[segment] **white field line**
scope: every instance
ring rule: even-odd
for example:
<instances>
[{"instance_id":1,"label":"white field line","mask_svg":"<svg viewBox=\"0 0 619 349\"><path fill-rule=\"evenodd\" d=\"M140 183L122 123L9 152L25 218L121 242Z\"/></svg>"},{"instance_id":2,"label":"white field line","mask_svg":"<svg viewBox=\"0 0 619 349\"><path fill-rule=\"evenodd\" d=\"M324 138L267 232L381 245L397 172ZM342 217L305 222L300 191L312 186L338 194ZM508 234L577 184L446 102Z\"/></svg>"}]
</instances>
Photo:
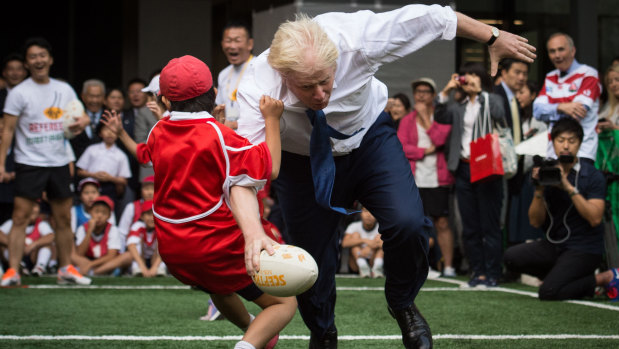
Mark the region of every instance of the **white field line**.
<instances>
[{"instance_id":1,"label":"white field line","mask_svg":"<svg viewBox=\"0 0 619 349\"><path fill-rule=\"evenodd\" d=\"M0 341L7 341L11 340L16 341L24 340L39 341L61 341L74 340L89 341L237 341L241 339L241 336L147 336L113 335L92 336L80 335L31 335L27 336L5 335L0 335ZM619 335L591 335L569 334L551 334L529 335L470 335L448 334L438 334L433 336L434 340L450 339L479 340L509 340L540 339L557 340L568 339L619 340ZM344 335L338 336L338 340L349 341L382 340L401 340L401 335ZM305 335L281 335L278 340L309 340L309 336Z\"/></svg>"},{"instance_id":2,"label":"white field line","mask_svg":"<svg viewBox=\"0 0 619 349\"><path fill-rule=\"evenodd\" d=\"M86 286L72 285L30 285L25 288L36 289L107 289L130 290L181 290L190 289L190 286L178 285L138 285L134 286L118 285L90 285ZM444 287L422 288L421 292L465 291L494 292L500 292L516 294L534 298L538 298L537 293L533 292L501 287L489 288L478 287L474 288L466 287L467 283L459 280L444 278L434 278L432 280L461 286L459 287ZM581 305L608 310L619 311L619 307L611 305L589 301L573 300L567 300L563 302ZM335 289L339 291L384 291L384 287L350 287L342 286ZM338 278L342 277L340 274Z\"/></svg>"}]
</instances>

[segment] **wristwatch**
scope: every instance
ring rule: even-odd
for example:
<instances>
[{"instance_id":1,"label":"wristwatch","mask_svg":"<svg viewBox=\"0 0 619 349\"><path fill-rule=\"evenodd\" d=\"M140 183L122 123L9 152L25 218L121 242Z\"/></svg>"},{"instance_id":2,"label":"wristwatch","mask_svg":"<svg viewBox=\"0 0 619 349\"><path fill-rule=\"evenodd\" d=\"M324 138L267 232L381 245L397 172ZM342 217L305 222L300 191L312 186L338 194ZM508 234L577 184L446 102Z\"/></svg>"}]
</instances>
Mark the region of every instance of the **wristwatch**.
<instances>
[{"instance_id":1,"label":"wristwatch","mask_svg":"<svg viewBox=\"0 0 619 349\"><path fill-rule=\"evenodd\" d=\"M499 36L500 32L498 28L494 27L491 27L491 32L492 36L491 37L486 43L487 46L491 46L496 40Z\"/></svg>"},{"instance_id":2,"label":"wristwatch","mask_svg":"<svg viewBox=\"0 0 619 349\"><path fill-rule=\"evenodd\" d=\"M574 187L573 191L568 195L571 197L575 196L573 195L578 195L579 193L578 189L576 188L578 187Z\"/></svg>"}]
</instances>

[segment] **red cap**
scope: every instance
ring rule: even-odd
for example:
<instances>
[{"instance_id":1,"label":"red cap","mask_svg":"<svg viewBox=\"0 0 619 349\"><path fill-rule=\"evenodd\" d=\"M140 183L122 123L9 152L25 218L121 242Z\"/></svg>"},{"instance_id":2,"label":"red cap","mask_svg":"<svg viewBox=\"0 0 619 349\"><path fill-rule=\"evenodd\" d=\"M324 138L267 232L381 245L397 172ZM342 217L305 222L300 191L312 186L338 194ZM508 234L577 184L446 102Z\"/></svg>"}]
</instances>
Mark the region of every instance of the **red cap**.
<instances>
[{"instance_id":1,"label":"red cap","mask_svg":"<svg viewBox=\"0 0 619 349\"><path fill-rule=\"evenodd\" d=\"M110 209L110 210L114 210L114 204L113 200L109 197L105 195L101 195L94 200L93 205L97 203L103 203L107 205Z\"/></svg>"},{"instance_id":2,"label":"red cap","mask_svg":"<svg viewBox=\"0 0 619 349\"><path fill-rule=\"evenodd\" d=\"M142 179L142 183L154 183L154 175L150 175L152 176L148 176Z\"/></svg>"},{"instance_id":3,"label":"red cap","mask_svg":"<svg viewBox=\"0 0 619 349\"><path fill-rule=\"evenodd\" d=\"M143 213L149 211L151 211L153 206L153 201L151 200L147 200L143 202L141 206L141 212Z\"/></svg>"},{"instance_id":4,"label":"red cap","mask_svg":"<svg viewBox=\"0 0 619 349\"><path fill-rule=\"evenodd\" d=\"M184 101L202 95L211 89L213 85L211 72L204 62L190 55L186 55L179 58L175 58L169 61L160 74L160 93L171 101Z\"/></svg>"}]
</instances>

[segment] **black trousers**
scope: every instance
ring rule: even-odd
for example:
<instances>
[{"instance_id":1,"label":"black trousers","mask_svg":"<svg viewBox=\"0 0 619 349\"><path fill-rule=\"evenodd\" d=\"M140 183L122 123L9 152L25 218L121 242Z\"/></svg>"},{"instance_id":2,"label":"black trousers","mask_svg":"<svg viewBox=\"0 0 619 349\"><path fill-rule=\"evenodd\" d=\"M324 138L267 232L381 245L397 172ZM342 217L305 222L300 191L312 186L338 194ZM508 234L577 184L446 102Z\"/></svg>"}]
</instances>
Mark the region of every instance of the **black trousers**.
<instances>
[{"instance_id":1,"label":"black trousers","mask_svg":"<svg viewBox=\"0 0 619 349\"><path fill-rule=\"evenodd\" d=\"M354 200L358 199L377 219L384 249L385 293L388 305L393 309L402 309L412 304L426 278L428 271L428 236L432 222L424 216L423 207L410 167L389 115L384 112L365 135L360 146L348 155L335 157L336 172L332 198L332 205L343 207L351 207ZM338 224L342 215L333 211L322 208L315 201L310 161L309 157L283 151L281 168L277 187L283 215L292 243L305 249L313 256L319 266L319 277L311 289L297 297L301 316L308 327L316 336L322 336L334 323L334 311L336 298L335 277L339 247Z\"/></svg>"},{"instance_id":2,"label":"black trousers","mask_svg":"<svg viewBox=\"0 0 619 349\"><path fill-rule=\"evenodd\" d=\"M543 280L539 290L539 299L544 300L554 300L577 299L593 296L596 284L594 272L601 262L602 256L598 254L592 254L570 249L561 248L545 240L528 243L524 243L508 248L504 256L504 263L507 268L515 272L533 275Z\"/></svg>"}]
</instances>

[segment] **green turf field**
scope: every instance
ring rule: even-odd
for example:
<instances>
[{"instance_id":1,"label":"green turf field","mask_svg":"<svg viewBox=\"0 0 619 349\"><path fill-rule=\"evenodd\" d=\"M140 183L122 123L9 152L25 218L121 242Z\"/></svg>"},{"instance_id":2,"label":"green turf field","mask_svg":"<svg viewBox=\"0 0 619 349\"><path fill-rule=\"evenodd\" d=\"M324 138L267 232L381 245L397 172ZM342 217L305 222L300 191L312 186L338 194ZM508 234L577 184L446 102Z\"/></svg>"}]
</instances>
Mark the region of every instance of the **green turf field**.
<instances>
[{"instance_id":1,"label":"green turf field","mask_svg":"<svg viewBox=\"0 0 619 349\"><path fill-rule=\"evenodd\" d=\"M81 287L57 287L54 278L25 278L21 281L31 287L0 289L0 348L231 348L241 335L239 330L226 321L206 322L197 319L205 313L208 296L202 292L190 290L170 277L153 279L133 278L95 278L93 286ZM416 302L431 326L436 348L619 348L619 305L602 298L580 302L542 302L535 298L535 289L517 284L509 284L492 291L460 288L462 280L427 280ZM339 348L402 348L398 325L388 314L383 292L384 279L375 280L337 277L338 299L336 310L336 323L340 337ZM309 333L298 314L281 334L277 348L307 348ZM256 313L258 308L249 304L250 311Z\"/></svg>"}]
</instances>

